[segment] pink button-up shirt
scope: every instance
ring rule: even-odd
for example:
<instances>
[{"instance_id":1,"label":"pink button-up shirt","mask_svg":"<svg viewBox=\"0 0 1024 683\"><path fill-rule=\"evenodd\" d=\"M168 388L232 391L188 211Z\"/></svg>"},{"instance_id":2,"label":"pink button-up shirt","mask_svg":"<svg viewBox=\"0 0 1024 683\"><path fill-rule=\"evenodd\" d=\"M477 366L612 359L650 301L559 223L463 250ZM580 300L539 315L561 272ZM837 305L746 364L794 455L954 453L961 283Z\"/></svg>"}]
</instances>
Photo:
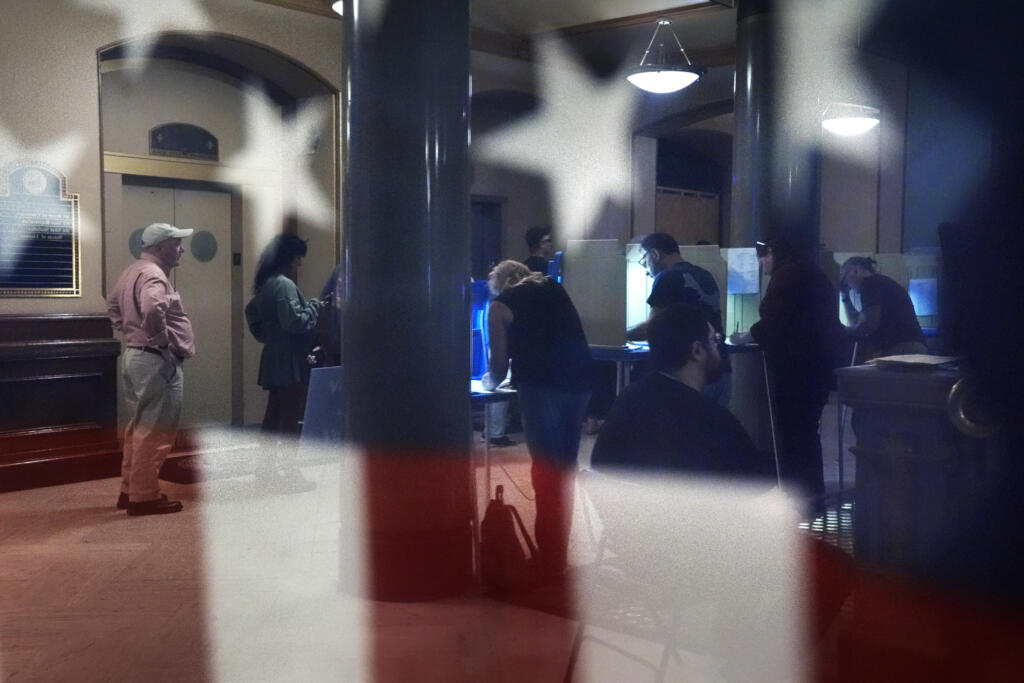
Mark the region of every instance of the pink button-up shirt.
<instances>
[{"instance_id":1,"label":"pink button-up shirt","mask_svg":"<svg viewBox=\"0 0 1024 683\"><path fill-rule=\"evenodd\" d=\"M180 295L176 292L156 257L146 252L123 272L107 298L108 314L115 329L121 331L126 345L133 346L167 347L181 359L195 356L194 334L191 323L181 304Z\"/></svg>"}]
</instances>

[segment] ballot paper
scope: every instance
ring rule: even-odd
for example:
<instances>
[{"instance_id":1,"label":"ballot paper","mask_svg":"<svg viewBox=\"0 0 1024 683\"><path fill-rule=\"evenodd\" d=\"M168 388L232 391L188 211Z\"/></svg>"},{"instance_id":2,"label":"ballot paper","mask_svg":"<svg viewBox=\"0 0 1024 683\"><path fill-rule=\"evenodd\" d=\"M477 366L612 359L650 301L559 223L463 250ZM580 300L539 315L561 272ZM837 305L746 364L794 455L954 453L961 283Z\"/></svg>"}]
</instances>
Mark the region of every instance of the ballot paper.
<instances>
[{"instance_id":1,"label":"ballot paper","mask_svg":"<svg viewBox=\"0 0 1024 683\"><path fill-rule=\"evenodd\" d=\"M901 367L929 368L941 366L959 360L958 356L943 356L923 354L908 354L904 355L895 355L876 358L872 362L881 367Z\"/></svg>"}]
</instances>

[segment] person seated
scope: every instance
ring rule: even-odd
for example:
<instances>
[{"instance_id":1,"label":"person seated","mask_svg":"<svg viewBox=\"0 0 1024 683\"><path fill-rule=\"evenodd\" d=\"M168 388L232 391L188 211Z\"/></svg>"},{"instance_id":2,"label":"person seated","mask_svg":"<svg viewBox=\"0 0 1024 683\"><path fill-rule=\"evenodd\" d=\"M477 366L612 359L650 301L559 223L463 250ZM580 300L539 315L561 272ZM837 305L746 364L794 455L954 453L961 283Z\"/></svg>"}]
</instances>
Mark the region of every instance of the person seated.
<instances>
[{"instance_id":1,"label":"person seated","mask_svg":"<svg viewBox=\"0 0 1024 683\"><path fill-rule=\"evenodd\" d=\"M719 348L720 336L711 325L705 312L695 305L676 303L660 309L648 320L647 333L654 372L627 387L616 400L593 448L590 465L598 472L611 468L652 469L728 476L775 477L773 458L757 449L735 416L701 391L707 383L715 381L722 372L722 358Z\"/></svg>"},{"instance_id":2,"label":"person seated","mask_svg":"<svg viewBox=\"0 0 1024 683\"><path fill-rule=\"evenodd\" d=\"M858 355L864 360L882 356L927 353L924 336L908 293L902 286L890 278L875 271L875 261L868 257L851 257L845 261L840 270L841 289L843 306L848 320L854 323L846 328L848 337L859 344ZM861 306L860 311L855 307L850 296L851 290L858 293Z\"/></svg>"},{"instance_id":3,"label":"person seated","mask_svg":"<svg viewBox=\"0 0 1024 683\"><path fill-rule=\"evenodd\" d=\"M653 281L650 294L647 300L652 315L665 306L676 303L692 303L704 310L716 332L724 333L720 300L720 289L713 276L709 271L683 259L677 241L670 234L657 232L646 236L641 240L640 245L644 253L640 261ZM732 378L729 358L725 354L724 347L720 347L723 364L718 379L707 383L703 391L728 409L730 403ZM648 321L627 330L626 339L632 341L642 341L646 339Z\"/></svg>"}]
</instances>

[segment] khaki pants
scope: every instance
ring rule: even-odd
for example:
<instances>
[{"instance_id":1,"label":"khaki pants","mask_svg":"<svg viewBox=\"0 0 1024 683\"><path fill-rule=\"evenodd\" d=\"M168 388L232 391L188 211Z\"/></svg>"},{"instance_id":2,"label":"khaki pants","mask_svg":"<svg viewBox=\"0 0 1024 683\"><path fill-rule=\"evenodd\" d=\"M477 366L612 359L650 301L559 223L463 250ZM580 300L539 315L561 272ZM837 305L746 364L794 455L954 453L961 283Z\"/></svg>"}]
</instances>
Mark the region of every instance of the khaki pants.
<instances>
[{"instance_id":1,"label":"khaki pants","mask_svg":"<svg viewBox=\"0 0 1024 683\"><path fill-rule=\"evenodd\" d=\"M143 502L157 499L160 495L158 479L159 470L174 444L179 423L183 393L183 372L181 366L168 364L161 356L129 347L124 353L122 377L129 418L125 431L123 447L121 492L129 495L130 502Z\"/></svg>"}]
</instances>

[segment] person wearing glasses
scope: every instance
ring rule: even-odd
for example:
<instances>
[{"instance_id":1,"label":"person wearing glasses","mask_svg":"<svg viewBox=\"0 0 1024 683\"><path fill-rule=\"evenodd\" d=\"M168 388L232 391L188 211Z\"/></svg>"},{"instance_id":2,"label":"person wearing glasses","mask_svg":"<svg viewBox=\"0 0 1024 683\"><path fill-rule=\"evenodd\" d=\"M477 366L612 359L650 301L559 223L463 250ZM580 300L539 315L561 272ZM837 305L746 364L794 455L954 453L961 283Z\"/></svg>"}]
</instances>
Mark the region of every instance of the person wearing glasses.
<instances>
[{"instance_id":1,"label":"person wearing glasses","mask_svg":"<svg viewBox=\"0 0 1024 683\"><path fill-rule=\"evenodd\" d=\"M694 305L676 303L657 310L648 321L647 332L654 372L628 386L616 400L596 441L591 456L591 466L599 472L609 468L663 470L726 476L767 477L775 475L771 456L758 450L735 416L702 392L703 388L721 376L724 364L720 349L721 335L713 329L704 310Z\"/></svg>"},{"instance_id":2,"label":"person wearing glasses","mask_svg":"<svg viewBox=\"0 0 1024 683\"><path fill-rule=\"evenodd\" d=\"M523 262L529 270L547 275L549 262L553 254L553 244L552 231L549 226L535 226L526 231L525 239L529 252L529 257Z\"/></svg>"},{"instance_id":3,"label":"person wearing glasses","mask_svg":"<svg viewBox=\"0 0 1024 683\"><path fill-rule=\"evenodd\" d=\"M791 244L785 238L756 243L757 256L764 274L772 277L759 307L760 320L752 326L749 333L736 333L729 338L733 344L758 343L763 351L770 377L783 485L797 486L810 498L813 510L819 509L824 491L822 456L819 428L821 415L834 381L834 370L843 364L845 349L844 329L838 317L835 289L822 269L798 256Z\"/></svg>"},{"instance_id":4,"label":"person wearing glasses","mask_svg":"<svg viewBox=\"0 0 1024 683\"><path fill-rule=\"evenodd\" d=\"M669 234L660 232L648 235L642 239L640 245L643 251L640 263L654 279L647 303L651 308L652 315L662 308L675 303L696 304L704 310L712 326L720 336L723 332L723 325L720 301L720 288L710 272L681 258L677 241ZM728 407L731 393L731 368L724 347L720 347L723 363L723 370L719 379L706 385L704 392L724 407ZM627 331L627 339L631 341L647 340L648 320Z\"/></svg>"}]
</instances>

